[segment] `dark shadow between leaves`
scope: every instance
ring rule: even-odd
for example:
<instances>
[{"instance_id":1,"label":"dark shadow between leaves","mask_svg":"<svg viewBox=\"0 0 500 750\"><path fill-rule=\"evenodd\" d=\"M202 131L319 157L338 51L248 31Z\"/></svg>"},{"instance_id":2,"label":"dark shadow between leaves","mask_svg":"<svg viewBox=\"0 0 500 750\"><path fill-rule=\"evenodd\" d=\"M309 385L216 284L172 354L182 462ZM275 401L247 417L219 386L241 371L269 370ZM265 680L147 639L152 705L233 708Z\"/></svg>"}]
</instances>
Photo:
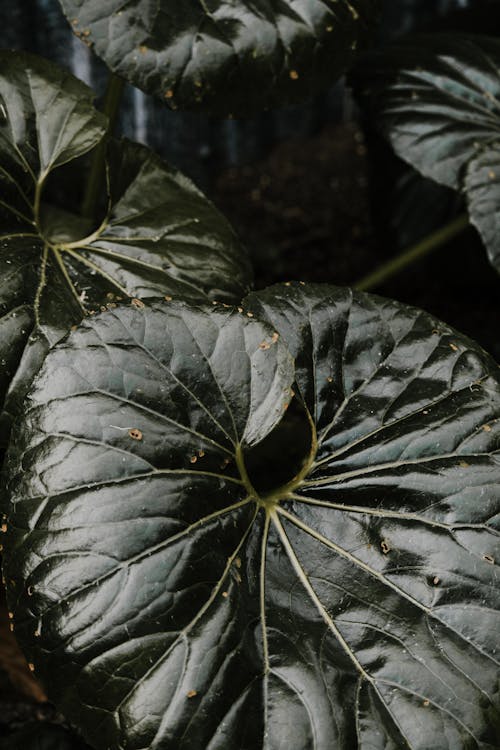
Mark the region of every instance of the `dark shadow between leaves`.
<instances>
[{"instance_id":1,"label":"dark shadow between leaves","mask_svg":"<svg viewBox=\"0 0 500 750\"><path fill-rule=\"evenodd\" d=\"M294 397L280 423L264 440L254 447L244 451L244 458L247 471L250 480L257 493L262 496L270 493L291 482L300 472L310 457L312 445L312 438L311 425L305 408L300 398Z\"/></svg>"}]
</instances>

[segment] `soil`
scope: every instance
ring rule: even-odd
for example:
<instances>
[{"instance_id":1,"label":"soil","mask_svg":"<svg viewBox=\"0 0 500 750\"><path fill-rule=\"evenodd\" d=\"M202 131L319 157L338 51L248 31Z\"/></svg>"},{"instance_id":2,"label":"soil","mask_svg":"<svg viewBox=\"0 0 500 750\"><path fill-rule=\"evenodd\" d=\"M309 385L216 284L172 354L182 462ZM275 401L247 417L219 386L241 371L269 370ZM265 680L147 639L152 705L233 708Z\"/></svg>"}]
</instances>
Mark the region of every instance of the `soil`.
<instances>
[{"instance_id":1,"label":"soil","mask_svg":"<svg viewBox=\"0 0 500 750\"><path fill-rule=\"evenodd\" d=\"M354 254L358 269L366 268L374 251L374 235L370 217L369 172L363 133L353 123L342 126L330 126L317 136L306 139L291 139L277 146L265 160L247 166L231 168L220 175L211 197L232 223L251 252L257 288L288 279L345 284L352 280L356 267L351 260Z\"/></svg>"},{"instance_id":2,"label":"soil","mask_svg":"<svg viewBox=\"0 0 500 750\"><path fill-rule=\"evenodd\" d=\"M256 288L261 288L276 282L292 279L341 285L351 285L401 250L393 244L393 232L374 215L381 201L380 189L383 182L373 178L372 167L362 131L355 123L327 127L318 135L305 139L293 139L277 146L266 159L252 165L230 168L220 175L211 192L212 199L232 223L249 249L254 263ZM424 309L476 340L500 362L500 278L487 260L485 250L475 230L470 228L458 238L382 286L371 291Z\"/></svg>"}]
</instances>

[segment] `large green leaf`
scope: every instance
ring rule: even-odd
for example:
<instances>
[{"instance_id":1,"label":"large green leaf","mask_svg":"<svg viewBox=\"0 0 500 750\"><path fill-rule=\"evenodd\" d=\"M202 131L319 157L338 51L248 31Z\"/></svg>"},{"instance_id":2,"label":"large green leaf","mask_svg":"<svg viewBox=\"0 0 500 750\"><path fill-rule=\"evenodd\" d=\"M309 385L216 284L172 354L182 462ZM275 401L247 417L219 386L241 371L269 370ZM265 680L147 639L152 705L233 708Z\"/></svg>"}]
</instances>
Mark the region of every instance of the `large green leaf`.
<instances>
[{"instance_id":1,"label":"large green leaf","mask_svg":"<svg viewBox=\"0 0 500 750\"><path fill-rule=\"evenodd\" d=\"M166 295L199 300L213 298L236 302L248 289L250 273L248 260L227 222L188 179L166 165L147 148L125 141L110 141L108 152L108 208L101 225L97 228L68 212L64 206L46 205L43 192L48 180L58 180L57 167L72 162L101 141L105 130L105 119L91 106L92 92L81 82L39 58L22 53L2 52L0 56L0 239L0 412L7 396L3 419L12 413L47 350L81 318L118 299ZM75 161L74 179L82 179Z\"/></svg>"},{"instance_id":2,"label":"large green leaf","mask_svg":"<svg viewBox=\"0 0 500 750\"><path fill-rule=\"evenodd\" d=\"M94 49L112 70L146 91L160 97L173 108L204 109L225 115L245 113L310 95L333 83L351 63L359 43L363 42L378 20L380 0L181 0L159 0L153 3L148 0L61 0L61 4L76 34Z\"/></svg>"},{"instance_id":3,"label":"large green leaf","mask_svg":"<svg viewBox=\"0 0 500 750\"><path fill-rule=\"evenodd\" d=\"M9 459L10 504L5 509L5 575L16 634L52 698L98 750L279 750L389 750L494 750L500 744L499 666L500 379L497 365L475 344L422 312L388 301L334 287L282 285L251 296L241 310L159 303L140 309L118 307L88 320L50 353L26 403L25 422L17 428ZM308 438L299 458L273 483L290 447L306 427Z\"/></svg>"},{"instance_id":4,"label":"large green leaf","mask_svg":"<svg viewBox=\"0 0 500 750\"><path fill-rule=\"evenodd\" d=\"M500 118L500 41L494 38L468 35L436 34L416 37L368 58L359 71L359 84L363 97L367 99L376 120L398 154L425 175L445 185L465 191L472 223L476 225L484 240L493 266L500 272L500 240L493 228L500 212L497 169L499 158Z\"/></svg>"}]
</instances>

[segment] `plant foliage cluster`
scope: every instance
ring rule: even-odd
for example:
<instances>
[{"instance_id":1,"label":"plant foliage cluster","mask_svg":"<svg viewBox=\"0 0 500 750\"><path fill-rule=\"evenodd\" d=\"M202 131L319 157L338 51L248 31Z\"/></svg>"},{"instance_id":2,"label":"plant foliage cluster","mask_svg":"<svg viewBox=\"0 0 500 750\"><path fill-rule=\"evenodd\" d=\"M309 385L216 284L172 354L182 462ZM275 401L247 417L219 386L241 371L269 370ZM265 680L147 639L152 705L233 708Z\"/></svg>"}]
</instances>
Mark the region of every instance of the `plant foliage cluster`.
<instances>
[{"instance_id":1,"label":"plant foliage cluster","mask_svg":"<svg viewBox=\"0 0 500 750\"><path fill-rule=\"evenodd\" d=\"M70 74L26 52L1 51L0 56L0 372L3 570L13 628L33 670L70 723L94 750L309 750L430 750L494 750L500 745L499 664L500 373L497 364L477 344L420 310L350 289L291 281L254 293L249 258L227 221L191 182L143 146L113 137L113 120L93 108L93 93ZM174 107L235 116L305 96L343 75L377 27L378 0L189 0L183 1L60 0L72 28L113 70L109 92L116 97L122 77ZM397 153L428 177L462 192L493 266L500 272L500 42L488 37L436 35L411 39L362 58L352 74L361 100ZM64 750L71 741L64 729L28 727L10 742L47 750ZM84 199L80 212L64 198L68 179Z\"/></svg>"}]
</instances>

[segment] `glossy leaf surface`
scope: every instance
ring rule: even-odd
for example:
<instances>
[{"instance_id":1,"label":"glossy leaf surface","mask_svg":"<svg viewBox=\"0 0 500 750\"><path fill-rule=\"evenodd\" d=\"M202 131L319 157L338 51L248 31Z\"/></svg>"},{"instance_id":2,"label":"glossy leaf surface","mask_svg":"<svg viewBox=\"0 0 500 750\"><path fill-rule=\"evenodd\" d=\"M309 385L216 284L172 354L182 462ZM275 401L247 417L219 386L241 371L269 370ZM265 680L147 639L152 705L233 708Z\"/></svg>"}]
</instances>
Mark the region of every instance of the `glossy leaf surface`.
<instances>
[{"instance_id":1,"label":"glossy leaf surface","mask_svg":"<svg viewBox=\"0 0 500 750\"><path fill-rule=\"evenodd\" d=\"M21 206L23 199L28 208L32 205L21 188L28 191L33 189L33 185L46 178L51 170L77 158L92 149L101 139L105 132L106 120L92 105L94 94L87 86L70 74L43 59L27 53L14 51L0 51L0 151L2 184L13 192Z\"/></svg>"},{"instance_id":2,"label":"glossy leaf surface","mask_svg":"<svg viewBox=\"0 0 500 750\"><path fill-rule=\"evenodd\" d=\"M145 91L157 95L173 108L204 109L224 115L236 115L309 96L333 83L351 63L357 47L375 27L380 9L380 0L182 0L162 0L152 3L147 0L133 0L125 4L119 0L61 0L61 4L76 34L93 47L111 69Z\"/></svg>"},{"instance_id":3,"label":"glossy leaf surface","mask_svg":"<svg viewBox=\"0 0 500 750\"><path fill-rule=\"evenodd\" d=\"M467 195L470 218L480 233L485 244L488 249L491 261L495 268L500 271L500 141L496 141L485 146L468 164L465 179L465 187Z\"/></svg>"},{"instance_id":4,"label":"glossy leaf surface","mask_svg":"<svg viewBox=\"0 0 500 750\"><path fill-rule=\"evenodd\" d=\"M236 747L251 750L387 749L494 750L500 741L498 690L499 605L500 385L497 366L479 347L426 314L386 300L331 287L283 285L250 296L243 311L163 303L140 309L119 307L88 320L50 353L27 402L25 422L16 431L9 462L10 505L5 508L5 575L16 634L53 699L97 750L213 750ZM286 484L258 494L263 477L247 471L252 451L261 450L261 472L272 476L281 449L270 441L287 420L294 379L292 406L303 399L312 420L302 467L291 466Z\"/></svg>"},{"instance_id":5,"label":"glossy leaf surface","mask_svg":"<svg viewBox=\"0 0 500 750\"><path fill-rule=\"evenodd\" d=\"M471 220L478 228L485 242L491 262L500 271L500 242L492 227L500 208L497 189L498 145L500 134L500 42L495 38L467 35L436 34L418 37L369 58L359 71L359 89L368 101L374 117L400 157L406 160L426 176L455 189L464 190L468 201Z\"/></svg>"},{"instance_id":6,"label":"glossy leaf surface","mask_svg":"<svg viewBox=\"0 0 500 750\"><path fill-rule=\"evenodd\" d=\"M91 106L92 92L78 80L39 58L22 53L2 52L0 56L0 266L0 412L8 394L3 420L7 420L48 349L85 316L118 299L171 295L192 299L240 300L248 288L251 275L248 260L227 222L189 180L165 164L145 147L125 141L110 141L107 166L108 206L104 219L97 229L61 207L44 203L44 189L48 179L57 180L57 167L72 162L102 141L105 119ZM81 171L75 166L74 179L81 179Z\"/></svg>"}]
</instances>

